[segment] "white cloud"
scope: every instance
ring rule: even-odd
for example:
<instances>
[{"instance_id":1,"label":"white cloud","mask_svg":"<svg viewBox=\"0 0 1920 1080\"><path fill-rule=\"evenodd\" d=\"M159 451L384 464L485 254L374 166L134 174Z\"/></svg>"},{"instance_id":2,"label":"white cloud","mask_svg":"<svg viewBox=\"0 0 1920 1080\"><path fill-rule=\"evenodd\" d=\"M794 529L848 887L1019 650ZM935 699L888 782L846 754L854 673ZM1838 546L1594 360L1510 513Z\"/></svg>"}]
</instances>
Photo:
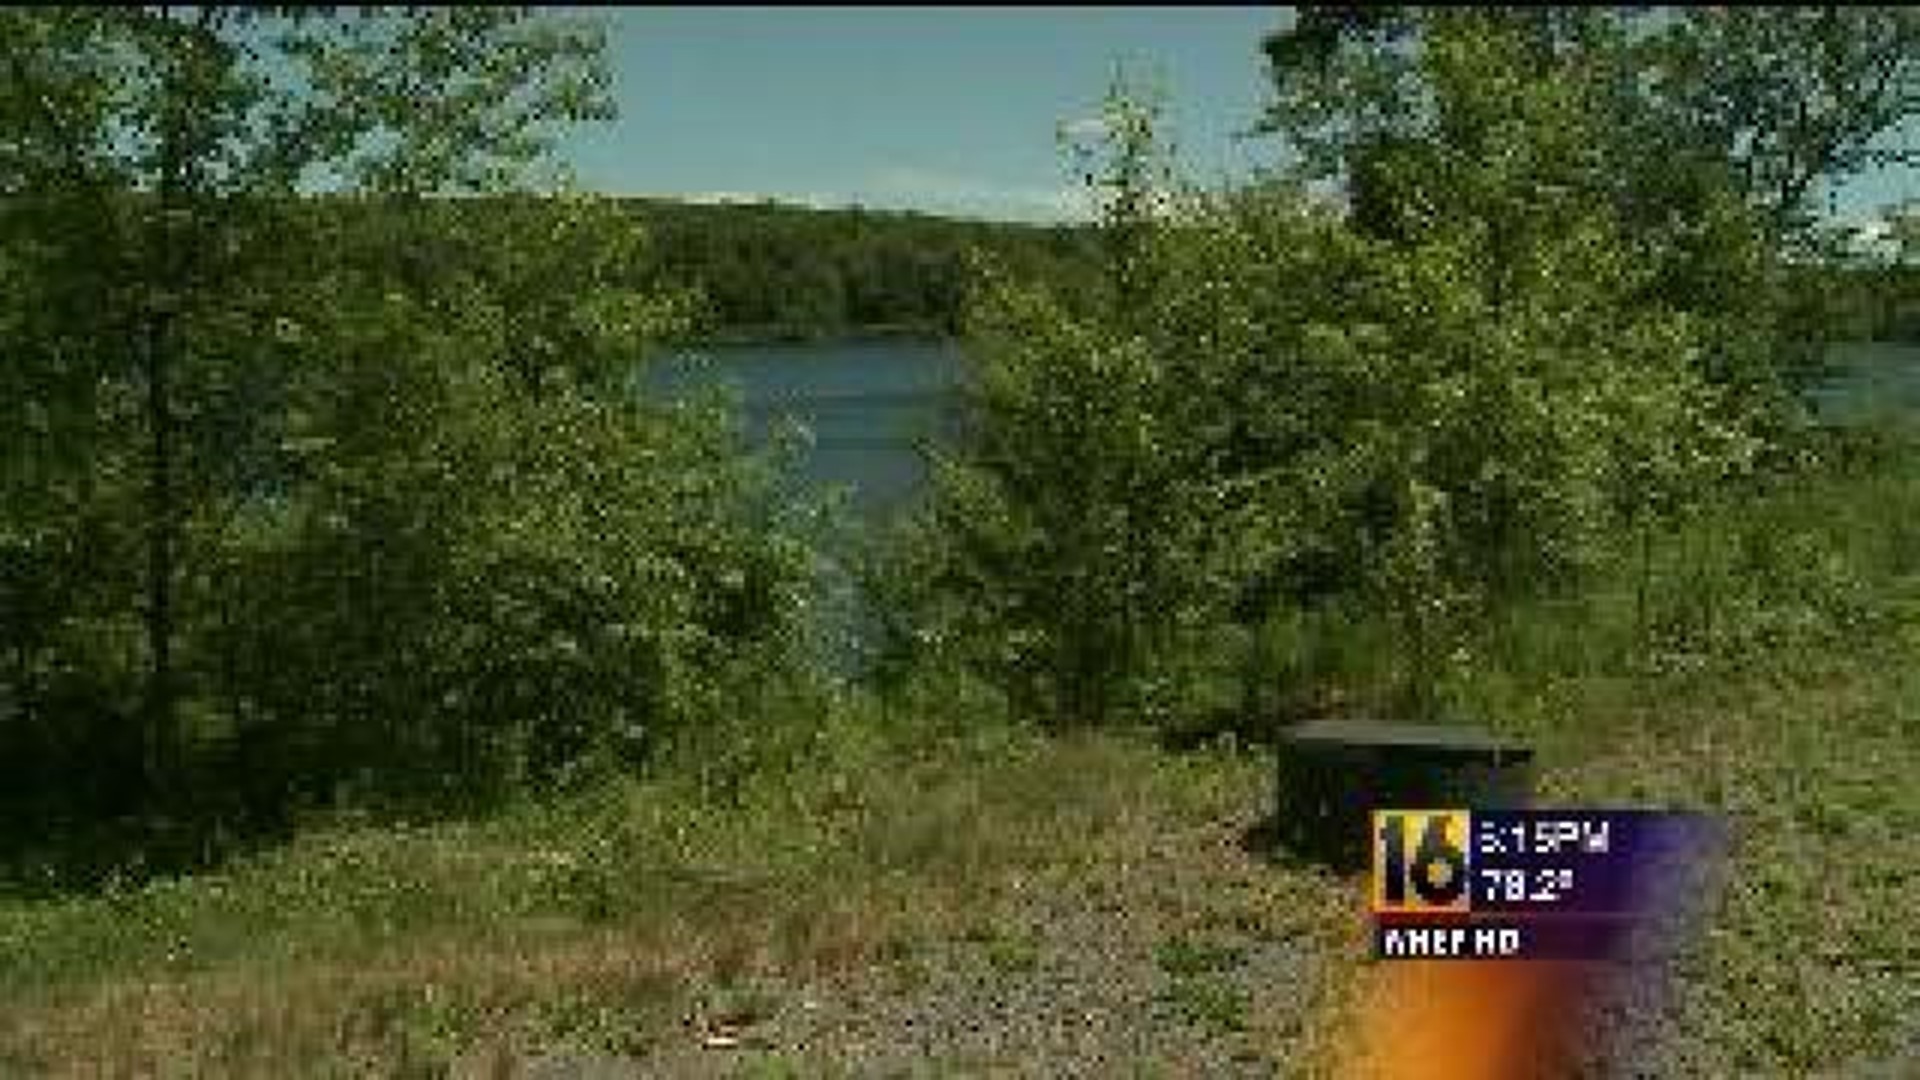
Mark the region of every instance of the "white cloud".
<instances>
[{"instance_id":1,"label":"white cloud","mask_svg":"<svg viewBox=\"0 0 1920 1080\"><path fill-rule=\"evenodd\" d=\"M1094 208L1087 192L1067 183L1051 186L1005 182L974 174L910 165L883 167L868 173L855 185L838 193L745 191L728 189L665 193L648 196L698 204L719 205L770 202L821 209L842 209L856 204L874 209L915 211L946 216L1047 223L1088 220Z\"/></svg>"},{"instance_id":2,"label":"white cloud","mask_svg":"<svg viewBox=\"0 0 1920 1080\"><path fill-rule=\"evenodd\" d=\"M1059 130L1062 135L1070 139L1081 140L1097 139L1108 131L1106 118L1096 115L1077 118L1064 121L1059 125Z\"/></svg>"},{"instance_id":3,"label":"white cloud","mask_svg":"<svg viewBox=\"0 0 1920 1080\"><path fill-rule=\"evenodd\" d=\"M1867 217L1844 216L1836 221L1836 225L1849 231L1847 246L1854 254L1872 257L1895 257L1898 253L1898 243L1890 222L1883 216Z\"/></svg>"},{"instance_id":4,"label":"white cloud","mask_svg":"<svg viewBox=\"0 0 1920 1080\"><path fill-rule=\"evenodd\" d=\"M669 195L664 197L697 204L750 204L766 202L805 206L816 209L827 209L842 206L845 202L815 193L792 194L715 190Z\"/></svg>"},{"instance_id":5,"label":"white cloud","mask_svg":"<svg viewBox=\"0 0 1920 1080\"><path fill-rule=\"evenodd\" d=\"M965 173L915 166L891 166L874 171L852 199L870 205L966 216L1034 221L1054 221L1084 219L1089 211L1084 194L1070 187L1011 183Z\"/></svg>"},{"instance_id":6,"label":"white cloud","mask_svg":"<svg viewBox=\"0 0 1920 1080\"><path fill-rule=\"evenodd\" d=\"M751 193L728 191L703 191L674 196L682 201L704 204L751 203L771 197Z\"/></svg>"}]
</instances>

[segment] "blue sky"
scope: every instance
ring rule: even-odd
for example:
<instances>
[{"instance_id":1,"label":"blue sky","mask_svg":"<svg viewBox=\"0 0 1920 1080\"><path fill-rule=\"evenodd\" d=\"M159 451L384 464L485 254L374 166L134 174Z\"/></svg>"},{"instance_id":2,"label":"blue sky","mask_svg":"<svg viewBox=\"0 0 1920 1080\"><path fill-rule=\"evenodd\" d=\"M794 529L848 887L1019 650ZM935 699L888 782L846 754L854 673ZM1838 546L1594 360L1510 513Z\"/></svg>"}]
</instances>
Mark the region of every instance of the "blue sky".
<instances>
[{"instance_id":1,"label":"blue sky","mask_svg":"<svg viewBox=\"0 0 1920 1080\"><path fill-rule=\"evenodd\" d=\"M1259 38L1291 17L1279 6L1232 7L630 8L607 10L620 120L571 134L562 149L586 187L607 192L685 197L758 196L828 205L864 205L1008 219L1057 220L1085 209L1056 148L1056 126L1093 114L1118 62L1161 79L1169 94L1169 120L1189 174L1205 181L1243 175L1277 155L1272 141L1233 138L1257 117L1266 92ZM1915 195L1913 172L1887 171L1858 179L1839 192L1842 217L1861 217L1872 207Z\"/></svg>"},{"instance_id":2,"label":"blue sky","mask_svg":"<svg viewBox=\"0 0 1920 1080\"><path fill-rule=\"evenodd\" d=\"M1055 143L1056 125L1093 114L1119 60L1162 78L1170 94L1169 116L1185 162L1203 177L1246 173L1255 162L1272 159L1272 146L1237 143L1231 134L1256 119L1264 87L1258 41L1285 16L1278 7L1154 8L865 8L628 8L609 13L620 121L570 138L565 148L585 187L618 193L677 195L747 194L832 204L850 203L1019 219L1057 219L1078 204Z\"/></svg>"}]
</instances>

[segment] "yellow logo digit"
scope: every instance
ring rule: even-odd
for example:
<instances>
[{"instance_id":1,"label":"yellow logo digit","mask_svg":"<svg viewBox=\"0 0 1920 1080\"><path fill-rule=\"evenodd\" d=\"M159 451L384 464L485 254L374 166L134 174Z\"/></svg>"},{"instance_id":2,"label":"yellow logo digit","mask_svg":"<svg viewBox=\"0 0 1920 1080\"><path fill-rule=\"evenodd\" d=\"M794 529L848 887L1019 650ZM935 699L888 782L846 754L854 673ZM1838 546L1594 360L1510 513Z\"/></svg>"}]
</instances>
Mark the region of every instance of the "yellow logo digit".
<instances>
[{"instance_id":1,"label":"yellow logo digit","mask_svg":"<svg viewBox=\"0 0 1920 1080\"><path fill-rule=\"evenodd\" d=\"M1372 910L1378 913L1465 912L1470 908L1470 813L1465 810L1432 810L1392 809L1372 812L1373 889Z\"/></svg>"}]
</instances>

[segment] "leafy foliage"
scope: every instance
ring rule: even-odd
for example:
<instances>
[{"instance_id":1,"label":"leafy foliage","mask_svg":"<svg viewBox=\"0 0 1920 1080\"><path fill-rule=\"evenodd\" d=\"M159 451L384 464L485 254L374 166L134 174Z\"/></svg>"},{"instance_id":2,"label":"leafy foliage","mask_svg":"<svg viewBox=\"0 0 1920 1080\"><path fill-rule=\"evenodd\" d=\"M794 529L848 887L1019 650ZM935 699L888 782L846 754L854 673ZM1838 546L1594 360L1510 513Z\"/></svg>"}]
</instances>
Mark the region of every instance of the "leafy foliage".
<instances>
[{"instance_id":1,"label":"leafy foliage","mask_svg":"<svg viewBox=\"0 0 1920 1080\"><path fill-rule=\"evenodd\" d=\"M1413 139L1448 139L1447 93L1425 56L1466 32L1493 32L1511 47L1509 79L1561 79L1579 87L1605 124L1583 132L1586 174L1591 183L1610 189L1638 226L1675 225L1699 208L1695 200L1724 184L1781 228L1805 227L1819 183L1877 166L1913 162L1913 151L1885 140L1914 109L1920 71L1914 47L1920 24L1909 11L1891 7L1798 10L1784 15L1732 6L1670 11L1638 7L1554 7L1458 10L1389 6L1366 9L1310 5L1263 43L1276 93L1261 126L1289 138L1309 173L1351 176L1370 151Z\"/></svg>"},{"instance_id":2,"label":"leafy foliage","mask_svg":"<svg viewBox=\"0 0 1920 1080\"><path fill-rule=\"evenodd\" d=\"M658 737L715 709L721 670L755 648L774 658L793 637L808 557L768 504L769 464L746 458L721 413L652 406L630 393L635 351L675 326L674 306L609 287L606 275L630 273L636 238L616 207L576 200L571 207L490 208L483 223L457 205L425 212L420 241L440 240L439 270L418 295L395 290L368 316L302 327L292 362L307 378L289 407L283 489L269 505L245 499L221 595L248 612L231 626L255 727L283 740L308 730L352 751L350 764L403 783L442 767L447 786L546 779L586 757L637 753L642 729ZM370 218L388 236L396 226L379 212Z\"/></svg>"},{"instance_id":3,"label":"leafy foliage","mask_svg":"<svg viewBox=\"0 0 1920 1080\"><path fill-rule=\"evenodd\" d=\"M1294 27L1265 42L1275 95L1262 127L1298 147L1307 172L1349 180L1357 218L1377 234L1392 234L1395 215L1454 198L1441 158L1499 152L1476 133L1498 130L1499 109L1522 87L1548 85L1590 119L1572 126L1552 150L1553 169L1535 176L1548 193L1576 193L1606 201L1636 262L1654 270L1642 283L1643 297L1715 322L1699 361L1711 380L1735 388L1757 406L1783 408L1782 384L1796 390L1820 375L1817 352L1804 346L1831 333L1830 312L1793 283L1788 260L1814 260L1831 242L1815 211L1824 189L1868 168L1913 163L1913 151L1893 141L1918 102L1920 19L1896 8L1802 9L1783 18L1749 9L1542 8L1525 10L1432 10L1395 7L1352 18L1335 9L1307 8ZM1463 43L1498 39L1508 48L1494 68L1461 68L1457 62Z\"/></svg>"},{"instance_id":4,"label":"leafy foliage","mask_svg":"<svg viewBox=\"0 0 1920 1080\"><path fill-rule=\"evenodd\" d=\"M1036 291L1003 285L981 309L976 433L960 461L946 463L923 541L939 553L921 575L950 606L920 626L921 640L948 641L1029 709L1058 720L1099 722L1156 684L1167 692L1146 711L1163 717L1217 706L1218 659L1164 682L1183 657L1221 657L1300 608L1355 601L1393 614L1410 662L1407 706L1424 711L1457 646L1491 607L1577 583L1616 551L1618 537L1677 513L1750 464L1765 441L1769 383L1742 382L1736 363L1757 351L1764 362L1779 339L1704 313L1697 297L1675 296L1635 246L1644 236L1608 192L1585 182L1592 147L1614 137L1613 120L1572 73L1535 69L1520 30L1496 17L1435 19L1402 74L1429 88L1436 132L1369 159L1371 187L1348 221L1321 211L1284 181L1215 195L1157 186L1151 113L1120 92L1110 110L1104 229L1113 277L1107 312L1077 319ZM1695 254L1732 279L1768 271L1740 205L1725 202L1725 229Z\"/></svg>"},{"instance_id":5,"label":"leafy foliage","mask_svg":"<svg viewBox=\"0 0 1920 1080\"><path fill-rule=\"evenodd\" d=\"M780 488L777 460L747 455L721 408L649 404L632 391L637 365L651 344L686 332L693 297L658 284L645 232L621 206L582 196L449 198L530 177L557 123L606 114L604 57L597 29L506 9L417 13L22 11L5 13L0 99L0 272L12 285L0 307L6 364L5 524L0 526L0 748L13 843L113 815L162 812L257 828L335 801L484 799L641 757L799 664L812 566L802 519Z\"/></svg>"},{"instance_id":6,"label":"leafy foliage","mask_svg":"<svg viewBox=\"0 0 1920 1080\"><path fill-rule=\"evenodd\" d=\"M1164 175L1149 112L1117 93L1106 111L1112 155L1092 164L1109 273L1089 313L1076 313L1048 287L1020 282L989 266L969 315L969 342L980 373L971 391L972 430L964 453L936 462L935 497L916 539L905 542L909 568L896 573L893 605L909 613L898 627L906 649L945 651L1007 690L1019 711L1062 725L1102 722L1124 707L1162 711L1185 660L1183 644L1228 594L1215 508L1219 493L1205 486L1201 446L1182 427L1183 375L1131 327L1156 287L1150 266L1151 221L1166 192L1153 184Z\"/></svg>"}]
</instances>

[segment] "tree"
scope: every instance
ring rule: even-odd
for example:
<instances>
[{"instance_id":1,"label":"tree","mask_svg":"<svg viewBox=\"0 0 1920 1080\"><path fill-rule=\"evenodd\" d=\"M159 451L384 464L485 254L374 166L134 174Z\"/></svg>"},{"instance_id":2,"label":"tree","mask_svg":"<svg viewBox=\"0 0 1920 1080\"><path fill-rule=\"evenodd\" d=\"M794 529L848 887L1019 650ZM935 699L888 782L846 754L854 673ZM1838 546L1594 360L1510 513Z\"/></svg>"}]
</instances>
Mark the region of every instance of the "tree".
<instances>
[{"instance_id":1,"label":"tree","mask_svg":"<svg viewBox=\"0 0 1920 1080\"><path fill-rule=\"evenodd\" d=\"M1575 77L1608 118L1591 150L1594 182L1619 184L1619 194L1651 214L1684 213L1684 206L1663 205L1703 171L1717 172L1782 232L1804 224L1821 182L1835 182L1868 167L1916 163L1920 151L1885 142L1915 107L1920 83L1920 20L1908 9L1879 7L1766 11L1719 7L1663 11L1640 8L1534 8L1456 12L1393 6L1366 8L1309 5L1300 9L1294 24L1262 42L1275 92L1261 128L1288 139L1312 175L1342 176L1368 146L1411 137L1445 137L1445 122L1435 114L1435 87L1423 77L1418 58L1432 29L1459 19L1500 22L1514 29L1531 78L1555 71Z\"/></svg>"},{"instance_id":2,"label":"tree","mask_svg":"<svg viewBox=\"0 0 1920 1080\"><path fill-rule=\"evenodd\" d=\"M182 599L228 600L204 581L233 523L257 516L260 499L291 482L269 449L284 434L335 441L345 429L300 433L302 376L284 365L287 341L367 315L368 287L391 283L363 262L316 286L284 256L320 252L326 227L302 195L327 186L357 188L420 209L423 196L493 189L530 175L560 124L609 115L603 41L597 26L506 9L413 12L228 9L89 11L27 8L0 13L0 171L7 273L24 285L4 319L10 364L8 502L27 511L6 533L9 597L30 603L6 625L15 671L8 694L20 729L55 706L50 693L84 655L111 668L125 647L83 649L73 635L116 644L118 616L137 609L145 641L136 773L160 790L178 778L183 692L203 723L201 657L182 665L183 634L198 634L213 612L181 610ZM143 603L128 605L119 553L132 521L146 551ZM510 346L515 362L538 370L551 356L537 338ZM623 321L628 305L568 309L589 321ZM555 331L561 314L551 311L505 322ZM581 363L579 336L550 342ZM138 448L119 434L135 418L143 437ZM508 248L492 242L484 256L498 259ZM136 512L128 499L143 489L146 505Z\"/></svg>"},{"instance_id":3,"label":"tree","mask_svg":"<svg viewBox=\"0 0 1920 1080\"><path fill-rule=\"evenodd\" d=\"M1901 259L1905 261L1920 259L1920 200L1909 200L1897 206L1889 208L1884 216L1888 232L1894 243Z\"/></svg>"},{"instance_id":4,"label":"tree","mask_svg":"<svg viewBox=\"0 0 1920 1080\"><path fill-rule=\"evenodd\" d=\"M1311 166L1345 168L1352 184L1351 224L1371 247L1353 294L1401 298L1386 310L1368 305L1345 315L1379 327L1393 349L1393 383L1380 389L1387 411L1369 418L1389 447L1362 474L1392 490L1377 564L1393 610L1413 614L1452 603L1481 610L1574 574L1603 553L1609 537L1679 511L1752 457L1773 385L1759 380L1785 336L1768 292L1777 282L1755 211L1710 178L1684 195L1687 156L1675 179L1628 155L1638 131L1623 120L1616 81L1627 44L1618 21L1593 12L1384 12L1358 24L1323 12L1269 43L1281 96L1270 119L1325 155ZM1418 654L1429 634L1417 621L1409 628ZM1688 221L1661 218L1689 207Z\"/></svg>"},{"instance_id":5,"label":"tree","mask_svg":"<svg viewBox=\"0 0 1920 1080\"><path fill-rule=\"evenodd\" d=\"M1206 708L1220 664L1267 620L1331 601L1388 614L1402 632L1406 706L1432 711L1444 667L1476 620L1503 604L1576 582L1620 533L1741 467L1754 448L1739 411L1706 377L1699 355L1711 339L1692 312L1648 300L1650 276L1608 194L1581 183L1603 114L1571 74L1539 75L1520 26L1464 16L1436 22L1405 74L1432 88L1432 113L1445 138L1405 140L1373 163L1388 184L1376 217L1344 220L1318 210L1285 179L1214 194L1147 188L1154 125L1139 105L1117 110L1115 164L1095 174L1126 196L1106 198L1110 280L1092 317L1073 318L1035 289L988 288L973 438L941 475L928 532L938 553L919 575L951 605L919 624L923 637L975 642L980 669L1051 715L1097 720L1160 684L1179 658L1212 658L1212 672L1192 671L1157 711L1164 719Z\"/></svg>"},{"instance_id":6,"label":"tree","mask_svg":"<svg viewBox=\"0 0 1920 1080\"><path fill-rule=\"evenodd\" d=\"M1378 223L1396 206L1450 197L1424 166L1430 154L1472 152L1443 106L1451 96L1421 61L1434 39L1468 28L1506 29L1521 83L1553 77L1579 97L1595 122L1554 183L1607 198L1638 258L1660 270L1646 281L1647 298L1673 302L1720 325L1700 357L1706 373L1752 400L1790 405L1789 392L1821 374L1819 351L1806 343L1830 331L1819 307L1800 303L1783 260L1812 258L1827 243L1815 212L1823 190L1868 167L1914 164L1917 150L1890 142L1920 103L1920 16L1901 8L1795 9L1786 13L1722 7L1684 10L1550 8L1481 10L1309 7L1287 28L1264 41L1275 93L1261 128L1286 139L1308 175L1347 179L1359 222Z\"/></svg>"},{"instance_id":7,"label":"tree","mask_svg":"<svg viewBox=\"0 0 1920 1080\"><path fill-rule=\"evenodd\" d=\"M1179 693L1169 691L1190 636L1222 594L1208 529L1217 521L1196 442L1179 428L1182 370L1155 351L1138 322L1156 284L1155 219L1167 172L1150 108L1117 84L1104 109L1105 133L1074 160L1102 212L1098 228L1103 276L1082 310L1071 308L1048 282L1016 279L989 263L976 272L966 332L978 374L969 391L966 439L957 453L936 458L932 499L896 576L902 647L943 654L1007 692L1020 712L1058 726L1103 724L1124 715L1164 718Z\"/></svg>"},{"instance_id":8,"label":"tree","mask_svg":"<svg viewBox=\"0 0 1920 1080\"><path fill-rule=\"evenodd\" d=\"M1878 274L1880 286L1874 329L1882 336L1905 341L1920 340L1920 200L1908 200L1885 211L1883 219L1890 250Z\"/></svg>"}]
</instances>

